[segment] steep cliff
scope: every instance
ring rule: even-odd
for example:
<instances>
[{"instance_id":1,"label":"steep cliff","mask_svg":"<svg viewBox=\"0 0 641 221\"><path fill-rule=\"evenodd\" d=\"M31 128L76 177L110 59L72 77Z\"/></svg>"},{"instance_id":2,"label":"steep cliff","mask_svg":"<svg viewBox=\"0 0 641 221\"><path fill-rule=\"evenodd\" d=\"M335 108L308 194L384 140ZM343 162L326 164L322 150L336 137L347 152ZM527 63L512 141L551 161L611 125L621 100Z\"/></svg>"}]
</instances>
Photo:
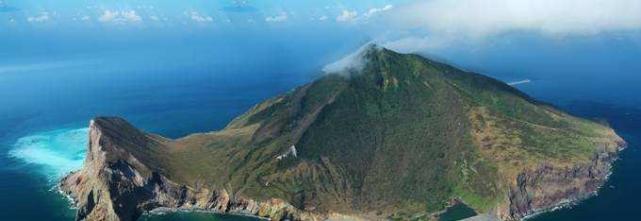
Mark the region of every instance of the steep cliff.
<instances>
[{"instance_id":1,"label":"steep cliff","mask_svg":"<svg viewBox=\"0 0 641 221\"><path fill-rule=\"evenodd\" d=\"M274 219L321 220L329 218L378 220L383 219L433 219L452 202L463 202L478 212L490 214L504 220L513 220L591 195L604 183L619 149L625 145L624 141L605 125L574 117L533 99L502 82L413 55L400 54L372 46L358 55L352 68L326 75L315 81L257 105L219 131L192 135L174 140L142 132L119 118L95 118L91 123L89 151L83 169L61 180L61 189L76 199L79 220L136 220L143 212L159 208L201 209L217 212L252 215Z\"/></svg>"},{"instance_id":2,"label":"steep cliff","mask_svg":"<svg viewBox=\"0 0 641 221\"><path fill-rule=\"evenodd\" d=\"M302 213L282 200L274 199L264 202L259 202L239 196L230 195L225 189L209 189L199 185L193 187L175 183L162 175L162 170L157 163L151 161L156 158L162 159L162 155L167 154L168 140L152 135L146 134L136 129L121 118L113 118L102 117L91 120L89 138L89 148L83 169L66 177L61 180L60 189L75 199L78 209L77 220L136 220L142 213L156 208L201 209L215 212L270 217L274 219L290 218L310 220L315 220L320 218Z\"/></svg>"},{"instance_id":3,"label":"steep cliff","mask_svg":"<svg viewBox=\"0 0 641 221\"><path fill-rule=\"evenodd\" d=\"M513 219L518 219L541 212L544 212L557 206L578 201L591 196L597 192L599 187L604 184L611 171L612 164L617 158L616 149L603 149L594 154L591 162L567 167L556 167L553 165L542 163L539 168L524 171L519 174L509 191L509 207L498 211L498 216L506 220ZM620 143L618 147L619 149L624 147L626 143Z\"/></svg>"}]
</instances>

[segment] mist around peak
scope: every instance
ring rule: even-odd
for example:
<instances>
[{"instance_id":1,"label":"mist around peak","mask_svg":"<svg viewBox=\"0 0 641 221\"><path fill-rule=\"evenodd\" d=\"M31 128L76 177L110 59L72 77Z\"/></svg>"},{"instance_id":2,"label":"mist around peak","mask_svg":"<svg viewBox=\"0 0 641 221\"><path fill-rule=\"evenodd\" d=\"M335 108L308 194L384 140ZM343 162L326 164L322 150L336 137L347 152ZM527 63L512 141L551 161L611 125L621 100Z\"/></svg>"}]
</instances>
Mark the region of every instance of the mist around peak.
<instances>
[{"instance_id":1,"label":"mist around peak","mask_svg":"<svg viewBox=\"0 0 641 221\"><path fill-rule=\"evenodd\" d=\"M365 66L367 62L366 55L371 52L378 51L384 48L373 42L368 42L359 48L355 51L345 56L338 60L323 67L323 72L327 74L338 74L344 76L348 76L354 73L360 72Z\"/></svg>"}]
</instances>

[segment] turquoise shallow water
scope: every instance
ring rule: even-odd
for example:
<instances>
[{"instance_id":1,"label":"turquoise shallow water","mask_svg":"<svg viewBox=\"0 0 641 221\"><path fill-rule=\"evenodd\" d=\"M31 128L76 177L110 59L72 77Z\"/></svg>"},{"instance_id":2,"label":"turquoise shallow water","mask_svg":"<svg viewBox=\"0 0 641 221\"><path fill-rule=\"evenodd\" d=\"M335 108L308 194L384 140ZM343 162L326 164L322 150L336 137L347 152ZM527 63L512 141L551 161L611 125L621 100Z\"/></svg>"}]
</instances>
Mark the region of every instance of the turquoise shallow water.
<instances>
[{"instance_id":1,"label":"turquoise shallow water","mask_svg":"<svg viewBox=\"0 0 641 221\"><path fill-rule=\"evenodd\" d=\"M22 137L18 139L9 152L9 155L26 163L37 167L37 172L46 177L50 182L54 183L67 173L81 168L84 160L88 141L88 128L81 128L79 129L61 129L53 131L39 132Z\"/></svg>"},{"instance_id":2,"label":"turquoise shallow water","mask_svg":"<svg viewBox=\"0 0 641 221\"><path fill-rule=\"evenodd\" d=\"M641 142L641 126L633 124L641 119L641 109L619 108L612 105L576 102L564 105L565 109L582 116L593 118L606 118L626 140L630 146L622 152L621 160L617 161L614 172L609 181L600 191L598 195L579 203L548 213L541 214L530 219L537 221L590 220L606 220L611 217L628 218L635 218L635 203L626 204L629 196L640 195L636 191L641 184L641 180L635 171L641 171L639 161L641 154L637 147ZM88 128L79 128L77 129L62 129L35 133L19 138L9 152L10 157L25 163L24 169L29 170L41 177L43 182L48 182L52 187L59 178L70 171L78 169L82 166L86 149ZM157 215L142 218L143 221L204 221L229 220L255 220L251 218L235 216L223 216L206 213L181 213ZM42 192L40 197L58 198L57 204L61 206L59 215L70 217L72 211L68 210L68 214L64 214L66 202L55 195L54 191ZM468 217L474 213L462 207L443 220L456 220L456 217ZM620 205L617 207L610 207L610 205Z\"/></svg>"},{"instance_id":3,"label":"turquoise shallow water","mask_svg":"<svg viewBox=\"0 0 641 221\"><path fill-rule=\"evenodd\" d=\"M220 129L235 116L243 112L259 101L284 92L309 80L323 58L319 57L325 49L292 50L274 55L273 51L283 50L271 39L257 38L244 43L231 45L223 40L215 41L216 37L224 39L237 39L230 37L213 36L204 43L192 40L190 45L173 48L166 46L148 45L115 51L68 52L51 49L46 57L39 56L44 52L28 53L27 47L21 50L29 55L10 54L11 56L0 53L0 66L23 67L29 68L12 68L13 72L0 73L0 204L9 205L0 207L0 220L45 220L52 221L73 220L73 212L66 198L56 192L55 186L59 177L82 166L87 142L86 128L90 119L96 116L121 116L144 130L173 138L181 137L191 133ZM77 45L77 42L57 42L54 47L67 44ZM282 61L302 61L299 63L291 63ZM123 47L112 43L110 47Z\"/></svg>"}]
</instances>

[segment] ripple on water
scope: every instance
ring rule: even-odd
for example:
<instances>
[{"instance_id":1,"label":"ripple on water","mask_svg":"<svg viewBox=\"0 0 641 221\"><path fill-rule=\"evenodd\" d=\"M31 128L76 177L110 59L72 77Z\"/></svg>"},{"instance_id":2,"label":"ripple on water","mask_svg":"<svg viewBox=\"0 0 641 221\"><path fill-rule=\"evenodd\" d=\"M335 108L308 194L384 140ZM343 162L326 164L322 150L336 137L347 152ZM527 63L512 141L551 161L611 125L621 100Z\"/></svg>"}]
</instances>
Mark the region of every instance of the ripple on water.
<instances>
[{"instance_id":1,"label":"ripple on water","mask_svg":"<svg viewBox=\"0 0 641 221\"><path fill-rule=\"evenodd\" d=\"M23 162L30 165L34 165L35 171L45 176L51 181L56 181L69 172L80 169L83 163L86 151L86 146L88 142L88 128L81 128L77 129L62 129L44 132L38 132L22 137L18 139L9 153L10 156Z\"/></svg>"}]
</instances>

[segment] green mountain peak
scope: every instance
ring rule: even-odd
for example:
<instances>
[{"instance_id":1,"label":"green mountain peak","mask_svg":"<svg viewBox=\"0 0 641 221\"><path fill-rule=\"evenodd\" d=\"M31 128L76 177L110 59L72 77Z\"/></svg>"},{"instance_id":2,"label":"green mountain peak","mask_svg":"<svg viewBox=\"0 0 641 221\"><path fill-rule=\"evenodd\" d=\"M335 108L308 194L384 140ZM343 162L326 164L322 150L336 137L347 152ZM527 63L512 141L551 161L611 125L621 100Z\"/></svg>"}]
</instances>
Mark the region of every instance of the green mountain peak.
<instances>
[{"instance_id":1,"label":"green mountain peak","mask_svg":"<svg viewBox=\"0 0 641 221\"><path fill-rule=\"evenodd\" d=\"M186 187L184 196L175 196L181 199L193 195L193 206L211 208L210 204L199 205L200 201L219 201L224 194L235 196L227 199L225 208L237 206L232 199L251 199L260 209L249 213L274 218L313 219L342 214L368 219L436 219L440 211L455 203L465 203L479 213L490 213L502 219L517 219L535 212L553 207L562 202L587 196L603 183L619 148L625 143L608 127L588 120L577 118L539 102L500 81L478 74L465 71L415 55L399 53L371 44L332 68L317 80L259 104L235 119L222 131L198 134L172 141L150 134L147 142L136 135L136 143L150 144L141 149L133 145L124 145L131 158L119 151L114 161L125 162L137 171L155 171L142 177L146 186L158 181L160 176ZM178 207L188 205L182 202L159 206ZM215 191L217 195L200 194L197 190ZM136 202L135 207L152 199L145 198ZM155 162L143 168L144 162ZM130 140L124 136L117 141Z\"/></svg>"}]
</instances>

